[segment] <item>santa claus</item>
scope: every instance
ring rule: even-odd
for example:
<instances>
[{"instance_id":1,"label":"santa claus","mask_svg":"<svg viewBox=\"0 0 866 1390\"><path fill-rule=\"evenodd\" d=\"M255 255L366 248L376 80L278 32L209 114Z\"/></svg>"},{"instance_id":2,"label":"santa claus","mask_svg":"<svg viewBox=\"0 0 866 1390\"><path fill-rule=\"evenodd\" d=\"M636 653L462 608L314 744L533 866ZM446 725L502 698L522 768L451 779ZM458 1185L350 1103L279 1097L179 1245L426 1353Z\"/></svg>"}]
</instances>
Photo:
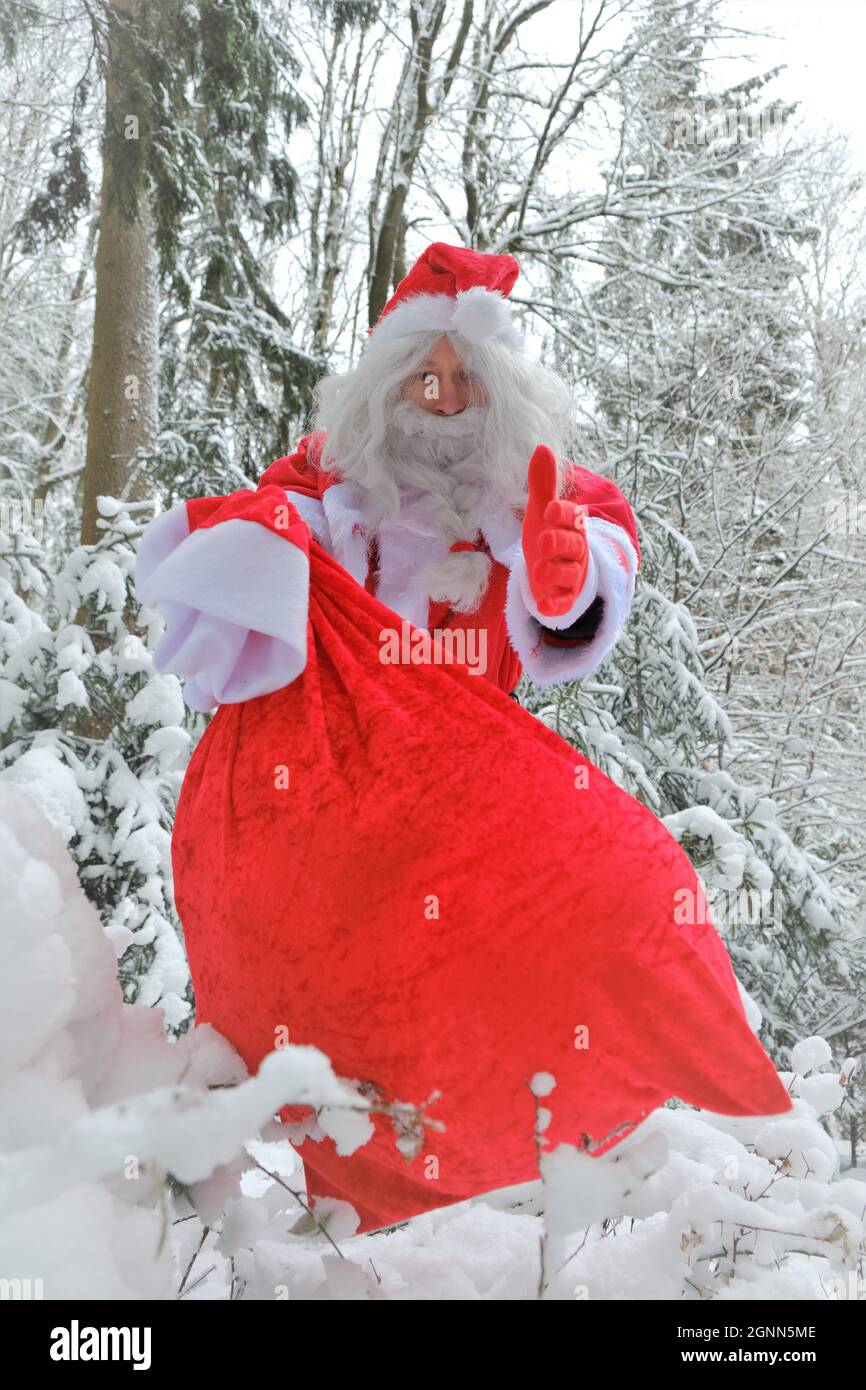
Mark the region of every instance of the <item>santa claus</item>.
<instances>
[{"instance_id":1,"label":"santa claus","mask_svg":"<svg viewBox=\"0 0 866 1390\"><path fill-rule=\"evenodd\" d=\"M571 400L563 380L528 356L507 302L520 269L515 258L432 243L396 290L369 334L357 367L319 383L314 430L264 472L257 489L189 501L154 519L141 539L136 580L141 601L161 610L167 627L155 653L156 668L184 675L191 707L218 710L192 756L172 835L175 888L196 995L197 1016L226 1034L252 1069L281 1037L322 1048L337 1069L383 1103L434 1101L410 1144L396 1145L393 1119L377 1112L375 1138L344 1157L303 1107L284 1107L283 1119L308 1122L302 1150L312 1194L352 1201L364 1232L431 1208L529 1179L537 1173L531 1076L541 1071L555 1078L545 1139L604 1152L671 1096L729 1114L772 1114L792 1104L745 1016L736 982L691 863L656 817L508 697L524 669L541 686L592 674L618 640L629 615L640 558L634 514L616 484L565 459Z\"/></svg>"}]
</instances>

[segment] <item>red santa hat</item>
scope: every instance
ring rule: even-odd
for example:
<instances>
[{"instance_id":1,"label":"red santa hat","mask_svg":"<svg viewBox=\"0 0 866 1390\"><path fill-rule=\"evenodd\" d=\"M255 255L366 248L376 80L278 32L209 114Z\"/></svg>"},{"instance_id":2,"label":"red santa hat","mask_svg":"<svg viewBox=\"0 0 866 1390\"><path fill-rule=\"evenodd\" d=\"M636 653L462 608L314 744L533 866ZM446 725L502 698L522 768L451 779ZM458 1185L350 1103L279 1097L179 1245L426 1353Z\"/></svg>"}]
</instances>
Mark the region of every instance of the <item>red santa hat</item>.
<instances>
[{"instance_id":1,"label":"red santa hat","mask_svg":"<svg viewBox=\"0 0 866 1390\"><path fill-rule=\"evenodd\" d=\"M507 298L520 272L518 261L510 254L488 254L435 241L426 248L384 307L375 325L368 330L371 342L378 343L425 331L458 332L474 343L493 338L517 348L523 348L523 338L514 324Z\"/></svg>"}]
</instances>

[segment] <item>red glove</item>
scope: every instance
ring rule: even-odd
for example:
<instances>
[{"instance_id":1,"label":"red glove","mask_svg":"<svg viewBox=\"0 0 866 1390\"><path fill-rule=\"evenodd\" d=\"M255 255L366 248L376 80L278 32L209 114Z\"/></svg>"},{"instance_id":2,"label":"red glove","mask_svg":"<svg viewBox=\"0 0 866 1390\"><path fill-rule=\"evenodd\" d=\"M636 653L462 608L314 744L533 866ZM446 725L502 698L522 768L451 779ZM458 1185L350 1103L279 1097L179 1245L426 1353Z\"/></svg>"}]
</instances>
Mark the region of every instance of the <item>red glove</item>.
<instances>
[{"instance_id":1,"label":"red glove","mask_svg":"<svg viewBox=\"0 0 866 1390\"><path fill-rule=\"evenodd\" d=\"M530 586L538 611L546 616L562 616L572 607L583 587L589 565L589 547L584 525L587 509L584 505L557 497L557 460L548 445L538 445L530 461L528 477L529 495L522 527L522 545Z\"/></svg>"}]
</instances>

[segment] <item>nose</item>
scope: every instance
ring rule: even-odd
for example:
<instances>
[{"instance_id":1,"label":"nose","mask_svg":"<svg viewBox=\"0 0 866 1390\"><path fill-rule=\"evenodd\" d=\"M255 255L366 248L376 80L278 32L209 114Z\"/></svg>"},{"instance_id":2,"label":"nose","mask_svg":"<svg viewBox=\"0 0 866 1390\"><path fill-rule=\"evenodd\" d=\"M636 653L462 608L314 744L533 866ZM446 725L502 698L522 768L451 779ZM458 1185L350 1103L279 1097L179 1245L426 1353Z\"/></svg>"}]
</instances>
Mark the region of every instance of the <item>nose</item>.
<instances>
[{"instance_id":1,"label":"nose","mask_svg":"<svg viewBox=\"0 0 866 1390\"><path fill-rule=\"evenodd\" d=\"M444 390L440 387L440 394L436 406L436 413L449 416L463 411L467 404L467 393L462 386L450 380Z\"/></svg>"}]
</instances>

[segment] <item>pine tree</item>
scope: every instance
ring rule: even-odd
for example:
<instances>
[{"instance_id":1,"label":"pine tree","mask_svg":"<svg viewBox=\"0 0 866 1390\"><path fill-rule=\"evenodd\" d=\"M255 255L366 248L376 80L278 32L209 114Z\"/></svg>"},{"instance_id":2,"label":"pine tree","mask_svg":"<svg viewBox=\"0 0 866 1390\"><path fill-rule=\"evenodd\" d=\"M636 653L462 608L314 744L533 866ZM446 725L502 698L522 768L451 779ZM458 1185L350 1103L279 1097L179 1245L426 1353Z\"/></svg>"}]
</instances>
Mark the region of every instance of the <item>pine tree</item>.
<instances>
[{"instance_id":1,"label":"pine tree","mask_svg":"<svg viewBox=\"0 0 866 1390\"><path fill-rule=\"evenodd\" d=\"M229 491L258 477L263 463L283 453L311 404L313 385L326 367L297 341L271 282L276 251L298 220L297 177L286 151L287 140L307 115L294 83L300 66L278 29L279 7L266 0L164 0L143 6L119 0L93 20L102 67L118 98L107 110L102 154L109 176L103 190L103 208L126 236L136 235L154 249L154 276L163 294L159 324L158 432L153 439L130 439L127 487L143 495L156 484L169 502L174 496ZM16 234L23 249L33 255L69 235L94 195L88 181L86 147L91 133L80 112L90 87L84 76L77 86L66 136L57 143L56 165L20 217ZM35 13L7 41L24 42L45 20ZM120 478L89 491L90 506L99 490L121 495ZM147 375L147 367L121 360L123 375ZM106 453L93 438L93 471ZM85 500L80 487L74 505Z\"/></svg>"},{"instance_id":2,"label":"pine tree","mask_svg":"<svg viewBox=\"0 0 866 1390\"><path fill-rule=\"evenodd\" d=\"M143 503L129 508L104 498L101 540L74 548L56 577L44 571L38 534L24 527L0 534L0 763L5 777L29 792L64 835L88 897L96 905L118 957L118 972L126 1001L162 1005L169 1027L182 1030L191 1020L192 994L171 887L170 836L173 811L183 772L204 720L185 708L178 678L154 672L151 649L155 633L141 632L131 587Z\"/></svg>"}]
</instances>

